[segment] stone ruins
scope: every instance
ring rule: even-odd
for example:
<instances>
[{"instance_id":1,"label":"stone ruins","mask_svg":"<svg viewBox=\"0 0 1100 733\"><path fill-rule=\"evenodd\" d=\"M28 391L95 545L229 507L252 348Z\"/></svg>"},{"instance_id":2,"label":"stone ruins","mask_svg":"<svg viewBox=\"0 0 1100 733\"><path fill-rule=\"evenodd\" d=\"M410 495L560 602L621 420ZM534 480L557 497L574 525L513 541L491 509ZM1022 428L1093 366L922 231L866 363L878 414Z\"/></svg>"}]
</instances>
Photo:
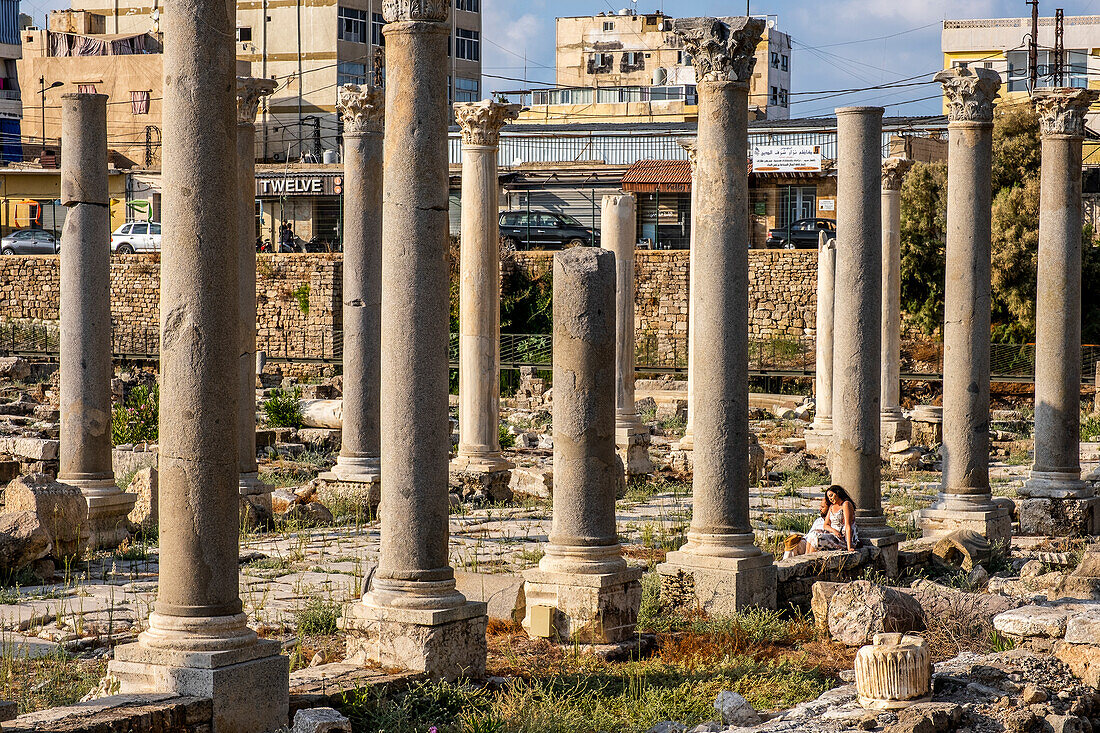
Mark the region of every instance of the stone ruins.
<instances>
[{"instance_id":1,"label":"stone ruins","mask_svg":"<svg viewBox=\"0 0 1100 733\"><path fill-rule=\"evenodd\" d=\"M640 524L680 507L681 497L655 492L629 500L644 482L690 476L682 539L651 556L657 605L711 619L768 609L810 608L826 639L859 648L845 686L764 717L732 690L718 695L719 730L956 730L970 719L1027 719L1026 726L970 730L1088 730L1100 703L1075 681L1100 682L1100 550L1087 543L1100 529L1096 481L1083 476L1081 430L1081 206L1081 168L1085 113L1100 91L1052 88L1037 93L1042 162L1033 462L1016 499L1000 496L990 407L991 167L997 72L964 66L937 74L950 107L943 404L904 408L901 385L901 187L912 160L882 157L883 108L837 108L837 237L821 236L817 254L814 407L774 396L778 421L799 426L760 445L761 406L749 393L748 95L763 19L678 18L672 28L692 58L698 78L699 137L686 142L694 183L684 410L653 398L664 386L636 376L636 196L604 196L600 247L566 249L552 258L553 380L525 371L519 420L502 412L498 144L520 107L498 101L447 105L448 1L386 0L386 91L350 84L338 90L344 147L341 386L312 385L301 441L340 442L336 462L293 491L263 482L257 452L280 460L293 443L257 426L256 387L269 376L256 345L257 274L252 229L256 113L275 81L234 76L233 17L224 2L180 0L165 12L164 243L160 266L159 437L153 458L126 492L118 488L112 440L112 378L105 95L64 95L62 201L69 209L62 252L57 443L12 441L12 450L41 453L16 466L0 520L0 565L53 575L52 559L121 547L143 530L133 511L159 528L156 568L122 582L148 609L124 620L135 633L113 647L103 682L86 706L16 718L14 730L92 730L113 709L122 721L128 710L159 705L169 730L253 733L350 729L344 717L303 701L302 688L336 684L323 674L451 681L486 678L492 623L516 624L529 637L571 647L643 655L656 641L641 632L646 564L634 550ZM275 618L292 617L283 601L314 593L259 574L258 562L292 543L250 532L289 514L331 526L330 496L351 497L379 522L301 541L297 582L348 574L340 594L341 660L294 671L252 590L272 591ZM783 498L773 484L825 464L829 470L794 514L816 518L827 485L841 486L855 503L856 548L799 556L773 511L760 531L763 502ZM982 608L996 637L1018 645L1015 655L960 655L934 668L925 628L963 596ZM459 260L457 440L450 415L447 129L454 118L463 134L462 230ZM904 512L915 533L906 538L895 523L893 469L942 466L932 502ZM491 508L458 517L452 485L492 505L526 493L550 500L547 514ZM537 528L538 558L519 565L522 541L503 542L522 520ZM961 590L920 578L903 588L890 585L937 567L959 573ZM1081 539L1073 551L1048 551L1033 535ZM46 607L27 603L17 630L25 633ZM88 604L106 611L109 569ZM676 440L660 426L662 412L684 428ZM235 202L238 227L225 226L226 201ZM482 561L509 573L478 573Z\"/></svg>"}]
</instances>

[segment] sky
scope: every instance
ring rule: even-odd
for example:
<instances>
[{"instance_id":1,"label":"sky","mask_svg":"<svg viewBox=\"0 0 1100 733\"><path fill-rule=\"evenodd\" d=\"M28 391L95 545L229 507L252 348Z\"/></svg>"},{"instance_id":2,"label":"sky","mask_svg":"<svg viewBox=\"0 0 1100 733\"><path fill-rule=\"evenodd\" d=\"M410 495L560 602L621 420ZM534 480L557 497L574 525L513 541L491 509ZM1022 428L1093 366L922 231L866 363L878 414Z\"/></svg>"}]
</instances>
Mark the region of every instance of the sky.
<instances>
[{"instance_id":1,"label":"sky","mask_svg":"<svg viewBox=\"0 0 1100 733\"><path fill-rule=\"evenodd\" d=\"M822 99L822 91L870 87L922 75L913 81L929 80L943 66L940 45L942 19L1030 16L1030 6L1019 0L751 0L751 13L777 16L777 28L792 37L792 117L828 115L838 106L869 104L886 107L886 115L938 114L941 109L937 86L931 84L867 91ZM745 14L744 0L584 0L483 0L483 70L485 91L524 89L523 80L553 82L555 16L591 15L632 6L640 13L662 10L673 17ZM1040 14L1053 17L1055 8L1062 7L1067 15L1100 14L1100 0L1040 0Z\"/></svg>"},{"instance_id":2,"label":"sky","mask_svg":"<svg viewBox=\"0 0 1100 733\"><path fill-rule=\"evenodd\" d=\"M750 0L752 13L776 16L778 29L792 36L792 117L830 115L835 107L859 104L886 106L888 115L939 113L940 101L933 84L874 90L824 98L822 92L870 87L913 77L929 78L942 67L939 24L943 19L966 18L1019 17L1030 15L1030 7L1021 0ZM632 6L640 13L662 10L675 18L696 15L737 15L746 12L743 0L515 0L483 0L483 68L485 97L494 91L513 90L539 85L527 82L553 82L555 22L557 16L590 15ZM1040 14L1051 17L1058 6L1068 15L1100 14L1100 0L1040 0ZM21 9L40 23L49 9L78 6L80 0L22 0Z\"/></svg>"}]
</instances>

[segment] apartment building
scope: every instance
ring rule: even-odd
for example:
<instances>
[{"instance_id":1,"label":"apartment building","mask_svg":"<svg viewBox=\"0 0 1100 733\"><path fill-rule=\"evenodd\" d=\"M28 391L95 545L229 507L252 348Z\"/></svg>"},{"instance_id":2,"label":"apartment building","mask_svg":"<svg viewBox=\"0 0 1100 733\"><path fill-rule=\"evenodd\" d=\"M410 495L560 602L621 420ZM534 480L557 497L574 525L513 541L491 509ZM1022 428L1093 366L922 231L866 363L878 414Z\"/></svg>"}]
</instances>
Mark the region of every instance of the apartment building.
<instances>
[{"instance_id":1,"label":"apartment building","mask_svg":"<svg viewBox=\"0 0 1100 733\"><path fill-rule=\"evenodd\" d=\"M383 0L237 0L237 59L248 63L251 75L277 79L279 87L261 106L259 120L263 125L257 136L258 159L276 161L309 159L320 163L325 151L338 149L339 122L336 110L337 88L344 83L382 83L384 76ZM481 98L481 62L482 0L451 0L449 101L475 101ZM82 8L104 15L108 34L150 33L159 34L164 0L82 0Z\"/></svg>"},{"instance_id":2,"label":"apartment building","mask_svg":"<svg viewBox=\"0 0 1100 733\"><path fill-rule=\"evenodd\" d=\"M999 71L1003 82L1000 97L1002 103L1028 103L1030 95L1029 62L1029 44L1032 28L1032 18L1011 18L943 20L941 39L944 69L948 69L962 64L979 65ZM1100 87L1100 15L1064 16L1063 50L1064 86L1087 88ZM1056 20L1052 17L1043 17L1038 20L1037 88L1054 86ZM1100 108L1094 106L1089 118L1091 124L1100 114Z\"/></svg>"},{"instance_id":3,"label":"apartment building","mask_svg":"<svg viewBox=\"0 0 1100 733\"><path fill-rule=\"evenodd\" d=\"M523 101L531 107L520 119L532 123L563 124L587 122L620 122L627 118L636 122L684 122L698 119L694 67L673 30L673 18L660 13L638 14L628 9L617 12L556 19L556 88L529 91ZM756 51L757 61L750 84L751 119L789 119L791 47L790 37L778 30L777 16L767 16L767 27Z\"/></svg>"},{"instance_id":4,"label":"apartment building","mask_svg":"<svg viewBox=\"0 0 1100 733\"><path fill-rule=\"evenodd\" d=\"M19 0L0 0L0 162L22 161L21 126L22 106L20 100L20 87L17 62L21 54L19 29L20 25Z\"/></svg>"}]
</instances>

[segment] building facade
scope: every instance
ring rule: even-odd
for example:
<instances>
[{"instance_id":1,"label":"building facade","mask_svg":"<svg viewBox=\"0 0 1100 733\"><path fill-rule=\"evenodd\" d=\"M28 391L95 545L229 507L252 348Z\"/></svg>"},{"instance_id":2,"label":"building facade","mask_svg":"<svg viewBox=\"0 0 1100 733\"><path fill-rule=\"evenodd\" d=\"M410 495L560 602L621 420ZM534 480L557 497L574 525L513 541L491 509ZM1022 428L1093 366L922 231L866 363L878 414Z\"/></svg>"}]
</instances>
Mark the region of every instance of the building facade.
<instances>
[{"instance_id":1,"label":"building facade","mask_svg":"<svg viewBox=\"0 0 1100 733\"><path fill-rule=\"evenodd\" d=\"M674 19L661 13L639 14L625 10L615 14L558 18L556 25L556 88L517 93L530 108L520 117L523 122L547 124L621 122L628 118L636 122L684 122L698 119L694 66L672 29ZM753 119L789 119L791 50L790 37L777 30L777 17L769 16L766 30L757 48L755 69L750 84L750 105Z\"/></svg>"},{"instance_id":2,"label":"building facade","mask_svg":"<svg viewBox=\"0 0 1100 733\"><path fill-rule=\"evenodd\" d=\"M23 160L23 153L21 143L21 127L22 107L20 99L21 93L18 71L18 60L21 56L19 0L0 0L0 163L17 162Z\"/></svg>"}]
</instances>

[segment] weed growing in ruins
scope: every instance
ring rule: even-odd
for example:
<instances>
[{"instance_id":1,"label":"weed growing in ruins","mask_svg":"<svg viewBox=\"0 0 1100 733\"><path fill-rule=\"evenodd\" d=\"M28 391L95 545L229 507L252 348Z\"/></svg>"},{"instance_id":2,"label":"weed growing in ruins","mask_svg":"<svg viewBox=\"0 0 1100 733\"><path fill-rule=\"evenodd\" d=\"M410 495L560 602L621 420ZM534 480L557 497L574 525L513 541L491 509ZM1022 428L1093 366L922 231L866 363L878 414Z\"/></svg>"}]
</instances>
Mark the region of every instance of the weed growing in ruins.
<instances>
[{"instance_id":1,"label":"weed growing in ruins","mask_svg":"<svg viewBox=\"0 0 1100 733\"><path fill-rule=\"evenodd\" d=\"M299 635L325 635L337 633L338 628L338 620L342 614L340 604L313 597L305 607L295 613L295 621Z\"/></svg>"},{"instance_id":2,"label":"weed growing in ruins","mask_svg":"<svg viewBox=\"0 0 1100 733\"><path fill-rule=\"evenodd\" d=\"M516 436L509 430L508 426L502 424L498 426L498 436L501 449L513 449L516 444Z\"/></svg>"},{"instance_id":3,"label":"weed growing in ruins","mask_svg":"<svg viewBox=\"0 0 1100 733\"><path fill-rule=\"evenodd\" d=\"M1008 465L1028 465L1031 461L1030 453L1026 448L1018 447L1014 447L1004 462Z\"/></svg>"},{"instance_id":4,"label":"weed growing in ruins","mask_svg":"<svg viewBox=\"0 0 1100 733\"><path fill-rule=\"evenodd\" d=\"M308 315L310 307L309 305L310 295L310 287L308 283L304 283L290 293L297 302L299 308L304 315Z\"/></svg>"},{"instance_id":5,"label":"weed growing in ruins","mask_svg":"<svg viewBox=\"0 0 1100 733\"><path fill-rule=\"evenodd\" d=\"M290 391L277 388L272 390L269 397L263 401L262 406L265 422L272 427L279 427L300 428L304 424L300 404L301 390L297 387Z\"/></svg>"},{"instance_id":6,"label":"weed growing in ruins","mask_svg":"<svg viewBox=\"0 0 1100 733\"><path fill-rule=\"evenodd\" d=\"M127 397L124 403L114 407L112 413L112 437L114 445L132 444L142 442L154 443L158 441L159 419L159 386L154 384L150 387L141 385L134 388Z\"/></svg>"},{"instance_id":7,"label":"weed growing in ruins","mask_svg":"<svg viewBox=\"0 0 1100 733\"><path fill-rule=\"evenodd\" d=\"M1081 440L1085 442L1095 442L1100 441L1100 414L1094 413L1084 413L1081 420L1080 435Z\"/></svg>"}]
</instances>

